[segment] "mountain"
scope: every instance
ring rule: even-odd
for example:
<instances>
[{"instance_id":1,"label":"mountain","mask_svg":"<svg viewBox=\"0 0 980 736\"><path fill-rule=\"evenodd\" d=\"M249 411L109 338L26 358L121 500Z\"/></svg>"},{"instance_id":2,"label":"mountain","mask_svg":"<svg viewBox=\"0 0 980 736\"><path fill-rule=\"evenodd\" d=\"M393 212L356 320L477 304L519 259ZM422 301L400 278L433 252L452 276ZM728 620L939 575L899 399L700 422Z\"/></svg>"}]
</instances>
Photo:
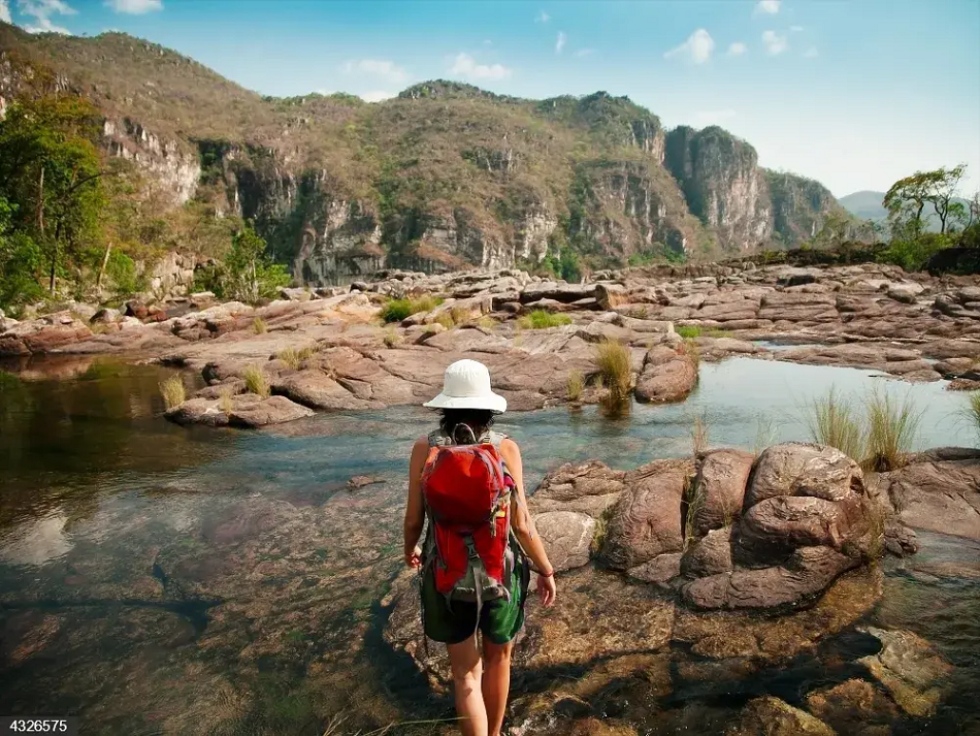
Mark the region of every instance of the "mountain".
<instances>
[{"instance_id":1,"label":"mountain","mask_svg":"<svg viewBox=\"0 0 980 736\"><path fill-rule=\"evenodd\" d=\"M888 214L882 203L886 193L865 190L847 195L838 200L839 204L856 217L865 220L873 220L877 222L885 223ZM939 218L928 206L924 213L926 231L939 232L941 226ZM952 201L960 203L969 210L970 201L955 197Z\"/></svg>"},{"instance_id":2,"label":"mountain","mask_svg":"<svg viewBox=\"0 0 980 736\"><path fill-rule=\"evenodd\" d=\"M597 266L664 258L710 257L771 245L788 247L812 236L828 213L842 211L828 190L813 180L760 168L755 148L720 128L665 130L658 116L627 99L599 92L588 96L530 100L497 95L469 85L439 80L415 85L391 100L371 105L347 94L276 98L259 96L172 50L118 32L83 38L48 34L32 35L0 22L0 111L43 68L54 72L58 86L88 96L103 110L105 146L112 154L129 159L150 175L177 207L193 199L211 204L218 213L234 213L253 220L279 259L290 261L304 281L333 281L385 266L439 270L473 264L499 268L571 249Z\"/></svg>"}]
</instances>

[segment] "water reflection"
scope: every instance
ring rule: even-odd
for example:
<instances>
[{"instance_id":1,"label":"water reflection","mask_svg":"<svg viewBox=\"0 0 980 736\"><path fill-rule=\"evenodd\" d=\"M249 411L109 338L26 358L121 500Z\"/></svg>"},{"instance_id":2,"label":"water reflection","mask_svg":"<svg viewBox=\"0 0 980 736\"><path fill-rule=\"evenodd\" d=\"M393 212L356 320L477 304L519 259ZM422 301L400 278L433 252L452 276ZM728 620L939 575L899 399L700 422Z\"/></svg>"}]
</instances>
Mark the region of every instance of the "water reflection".
<instances>
[{"instance_id":1,"label":"water reflection","mask_svg":"<svg viewBox=\"0 0 980 736\"><path fill-rule=\"evenodd\" d=\"M349 695L361 710L396 719L419 713L397 713L364 675L372 671L360 658L362 643L376 624L377 604L399 566L400 513L410 446L434 422L431 412L418 407L319 416L262 432L178 428L162 420L157 385L169 372L152 366L128 366L96 361L66 382L15 379L0 373L0 502L0 630L49 653L26 658L26 666L0 665L11 686L0 695L0 712L22 712L30 703L98 713L119 732L246 733L256 718L285 732L312 713L333 713ZM529 487L561 463L596 458L627 469L657 457L688 455L694 417L704 417L711 445L745 446L808 438L803 406L833 386L844 395L863 396L871 387L913 398L924 411L920 446L972 444L977 437L956 428L966 396L945 391L943 383L908 385L858 370L735 359L702 367L700 385L684 405L634 407L628 420L608 421L593 407L504 415L496 427L521 442ZM961 556L978 550L952 552L936 542L910 567L890 570L886 599L877 615L883 625L912 629L938 644L957 667L957 693L970 691L980 649L976 588L965 586ZM344 484L352 475L373 475L386 482L350 494ZM149 724L130 711L134 696L154 715ZM964 699L945 719L976 709Z\"/></svg>"}]
</instances>

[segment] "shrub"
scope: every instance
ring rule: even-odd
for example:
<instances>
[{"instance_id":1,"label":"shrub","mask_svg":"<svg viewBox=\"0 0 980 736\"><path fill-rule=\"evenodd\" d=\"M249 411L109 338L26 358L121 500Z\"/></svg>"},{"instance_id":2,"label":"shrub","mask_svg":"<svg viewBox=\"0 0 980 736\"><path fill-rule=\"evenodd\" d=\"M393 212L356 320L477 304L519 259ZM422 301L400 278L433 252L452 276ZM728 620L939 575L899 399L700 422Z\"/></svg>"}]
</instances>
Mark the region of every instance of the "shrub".
<instances>
[{"instance_id":1,"label":"shrub","mask_svg":"<svg viewBox=\"0 0 980 736\"><path fill-rule=\"evenodd\" d=\"M265 334L268 330L266 322L260 317L255 317L253 321L253 330L255 334Z\"/></svg>"},{"instance_id":2,"label":"shrub","mask_svg":"<svg viewBox=\"0 0 980 736\"><path fill-rule=\"evenodd\" d=\"M932 256L939 252L955 245L957 241L950 236L937 233L924 233L915 238L893 240L887 249L883 251L879 257L879 261L900 266L907 272L921 271Z\"/></svg>"},{"instance_id":3,"label":"shrub","mask_svg":"<svg viewBox=\"0 0 980 736\"><path fill-rule=\"evenodd\" d=\"M577 370L573 370L568 374L567 393L568 401L575 402L579 402L584 390L584 379L582 373Z\"/></svg>"},{"instance_id":4,"label":"shrub","mask_svg":"<svg viewBox=\"0 0 980 736\"><path fill-rule=\"evenodd\" d=\"M424 295L415 299L404 298L400 299L389 299L382 308L381 317L385 323L399 322L417 313L430 311L440 304L442 300L434 298L430 295Z\"/></svg>"},{"instance_id":5,"label":"shrub","mask_svg":"<svg viewBox=\"0 0 980 736\"><path fill-rule=\"evenodd\" d=\"M184 385L180 376L173 376L159 384L159 389L164 401L165 409L170 411L181 405L186 399L186 394Z\"/></svg>"},{"instance_id":6,"label":"shrub","mask_svg":"<svg viewBox=\"0 0 980 736\"><path fill-rule=\"evenodd\" d=\"M572 320L568 315L552 313L544 310L534 310L529 314L521 318L518 322L519 326L525 329L544 329L571 324Z\"/></svg>"},{"instance_id":7,"label":"shrub","mask_svg":"<svg viewBox=\"0 0 980 736\"><path fill-rule=\"evenodd\" d=\"M632 369L630 351L626 345L612 340L608 340L599 344L596 349L595 361L604 385L608 392L604 401L604 407L609 415L619 415L629 408L631 399Z\"/></svg>"},{"instance_id":8,"label":"shrub","mask_svg":"<svg viewBox=\"0 0 980 736\"><path fill-rule=\"evenodd\" d=\"M808 423L812 439L817 443L834 447L859 462L864 456L864 437L859 423L850 406L832 388L825 396L813 399L809 408Z\"/></svg>"},{"instance_id":9,"label":"shrub","mask_svg":"<svg viewBox=\"0 0 980 736\"><path fill-rule=\"evenodd\" d=\"M243 373L243 377L248 391L262 397L268 397L270 394L270 387L266 376L263 370L257 366L251 365L246 367Z\"/></svg>"},{"instance_id":10,"label":"shrub","mask_svg":"<svg viewBox=\"0 0 980 736\"><path fill-rule=\"evenodd\" d=\"M876 390L866 402L868 419L868 454L864 463L867 468L881 472L901 467L905 455L912 451L917 439L922 412L915 407L909 395L901 402L884 393Z\"/></svg>"}]
</instances>

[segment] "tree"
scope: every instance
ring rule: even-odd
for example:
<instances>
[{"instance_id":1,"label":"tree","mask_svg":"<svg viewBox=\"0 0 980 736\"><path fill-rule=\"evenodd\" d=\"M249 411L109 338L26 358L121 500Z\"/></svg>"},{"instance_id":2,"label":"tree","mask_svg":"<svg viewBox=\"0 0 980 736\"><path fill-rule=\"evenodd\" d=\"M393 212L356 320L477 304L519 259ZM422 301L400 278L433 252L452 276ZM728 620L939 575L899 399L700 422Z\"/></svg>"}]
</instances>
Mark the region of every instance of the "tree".
<instances>
[{"instance_id":1,"label":"tree","mask_svg":"<svg viewBox=\"0 0 980 736\"><path fill-rule=\"evenodd\" d=\"M265 256L266 242L254 230L249 223L233 237L231 249L225 261L222 282L225 296L249 303L257 303L260 299L273 296L277 289L290 284L290 277L283 265L273 263Z\"/></svg>"},{"instance_id":2,"label":"tree","mask_svg":"<svg viewBox=\"0 0 980 736\"><path fill-rule=\"evenodd\" d=\"M77 265L85 248L98 239L101 212L106 202L102 186L102 159L98 146L102 118L91 103L74 95L54 94L34 99L19 100L12 104L0 126L0 195L17 206L14 227L28 235L42 251L49 268L49 289L54 292L57 275L64 265Z\"/></svg>"},{"instance_id":3,"label":"tree","mask_svg":"<svg viewBox=\"0 0 980 736\"><path fill-rule=\"evenodd\" d=\"M964 164L949 169L943 168L926 172L918 172L895 183L886 194L882 204L887 209L893 235L900 238L917 239L923 232L922 214L926 206L931 206L940 220L940 234L946 234L952 213L954 220L963 214L961 206L952 201L956 190L967 168Z\"/></svg>"}]
</instances>

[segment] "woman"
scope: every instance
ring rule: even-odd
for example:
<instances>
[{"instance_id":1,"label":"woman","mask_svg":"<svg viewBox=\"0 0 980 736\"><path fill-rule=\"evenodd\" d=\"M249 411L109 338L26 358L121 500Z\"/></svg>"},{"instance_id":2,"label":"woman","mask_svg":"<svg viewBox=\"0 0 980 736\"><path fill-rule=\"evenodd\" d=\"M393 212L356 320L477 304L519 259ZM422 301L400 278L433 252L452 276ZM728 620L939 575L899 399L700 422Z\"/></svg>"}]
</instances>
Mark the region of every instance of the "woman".
<instances>
[{"instance_id":1,"label":"woman","mask_svg":"<svg viewBox=\"0 0 980 736\"><path fill-rule=\"evenodd\" d=\"M527 556L538 574L537 589L543 605L552 606L556 596L554 571L528 511L523 482L521 454L516 442L490 430L495 416L506 411L506 400L491 390L489 371L485 365L473 360L460 360L446 368L443 393L423 405L442 410L440 429L415 442L410 461L409 491L404 524L404 555L408 566L419 568L424 562L422 549L417 546L423 530L425 515L421 477L431 446L473 441L490 442L496 446L514 483L509 506L516 564L508 584L509 596L486 601L481 604L454 602L450 605L434 588L427 568L422 580L423 623L429 638L446 643L452 671L456 707L464 736L500 736L510 685L510 663L514 638L523 626L528 577ZM482 633L482 655L475 638L477 627Z\"/></svg>"}]
</instances>

